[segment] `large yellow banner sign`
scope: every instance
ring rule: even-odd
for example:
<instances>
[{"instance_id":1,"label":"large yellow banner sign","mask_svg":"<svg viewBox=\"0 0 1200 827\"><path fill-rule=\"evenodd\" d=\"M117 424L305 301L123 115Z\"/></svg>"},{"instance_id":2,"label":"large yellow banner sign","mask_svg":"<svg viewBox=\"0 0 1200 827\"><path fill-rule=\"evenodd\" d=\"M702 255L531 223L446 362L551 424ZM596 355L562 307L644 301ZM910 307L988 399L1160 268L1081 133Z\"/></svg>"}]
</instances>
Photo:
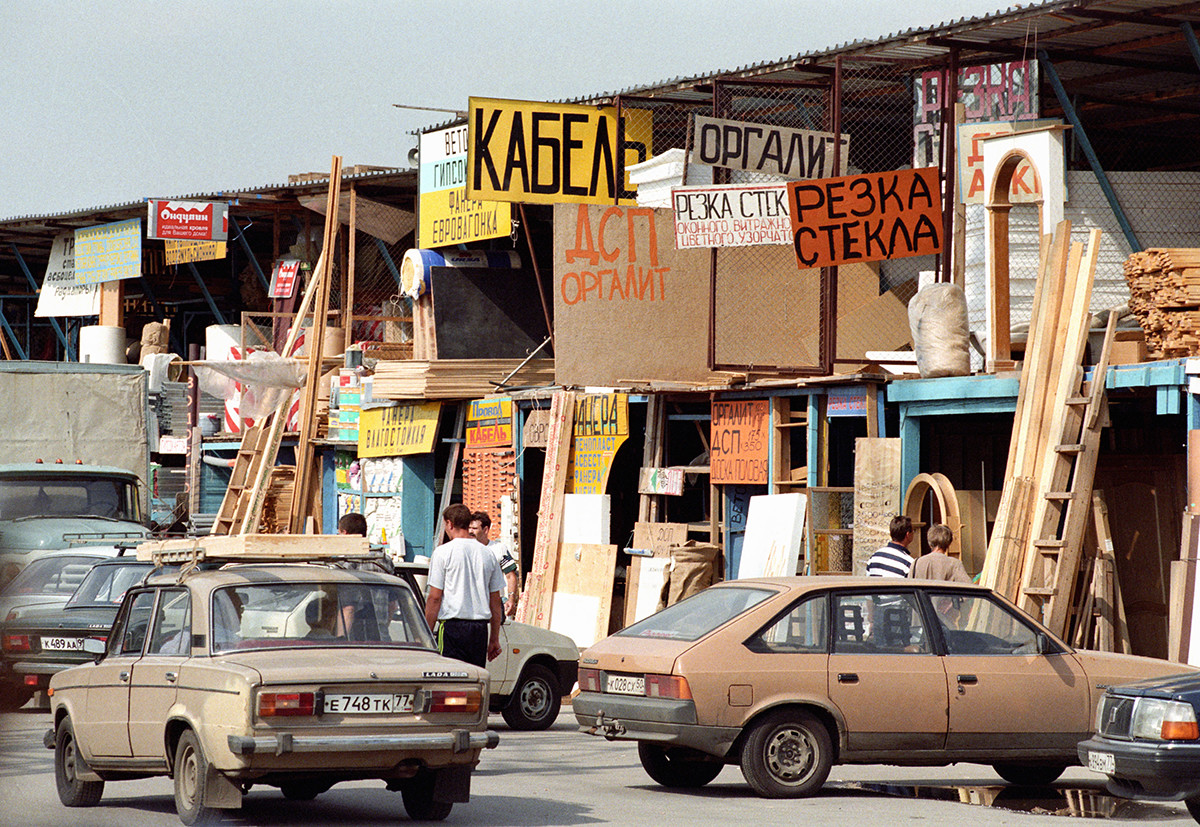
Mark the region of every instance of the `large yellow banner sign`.
<instances>
[{"instance_id":1,"label":"large yellow banner sign","mask_svg":"<svg viewBox=\"0 0 1200 827\"><path fill-rule=\"evenodd\" d=\"M625 169L648 158L652 147L652 118L649 110L623 109L620 120L614 107L474 98L469 98L467 198L536 203L574 202L595 204L634 203L635 192L628 182ZM621 192L613 192L616 180L621 181Z\"/></svg>"},{"instance_id":2,"label":"large yellow banner sign","mask_svg":"<svg viewBox=\"0 0 1200 827\"><path fill-rule=\"evenodd\" d=\"M433 451L441 405L437 402L429 403L413 403L362 410L360 417L358 455L364 457L400 456Z\"/></svg>"}]
</instances>

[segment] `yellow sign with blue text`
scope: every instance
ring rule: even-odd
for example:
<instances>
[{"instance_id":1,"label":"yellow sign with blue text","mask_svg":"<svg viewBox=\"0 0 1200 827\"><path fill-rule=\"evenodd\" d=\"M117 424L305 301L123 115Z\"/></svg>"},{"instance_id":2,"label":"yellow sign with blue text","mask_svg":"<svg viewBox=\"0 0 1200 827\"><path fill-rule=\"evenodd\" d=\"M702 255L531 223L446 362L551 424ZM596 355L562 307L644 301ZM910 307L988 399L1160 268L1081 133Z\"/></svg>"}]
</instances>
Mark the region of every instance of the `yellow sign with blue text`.
<instances>
[{"instance_id":1,"label":"yellow sign with blue text","mask_svg":"<svg viewBox=\"0 0 1200 827\"><path fill-rule=\"evenodd\" d=\"M467 183L468 199L541 203L635 204L635 192L624 171L630 166L648 159L652 146L652 115L649 110L623 108L621 114L613 107L507 100L470 97L469 102Z\"/></svg>"},{"instance_id":2,"label":"yellow sign with blue text","mask_svg":"<svg viewBox=\"0 0 1200 827\"><path fill-rule=\"evenodd\" d=\"M358 456L365 457L401 456L411 454L430 453L433 449L441 406L439 402L366 408L360 412L359 423Z\"/></svg>"},{"instance_id":3,"label":"yellow sign with blue text","mask_svg":"<svg viewBox=\"0 0 1200 827\"><path fill-rule=\"evenodd\" d=\"M571 461L568 474L574 494L604 494L614 456L629 436L628 398L626 394L585 394L577 398L576 405Z\"/></svg>"},{"instance_id":4,"label":"yellow sign with blue text","mask_svg":"<svg viewBox=\"0 0 1200 827\"><path fill-rule=\"evenodd\" d=\"M466 426L466 445L468 449L506 447L513 445L512 406L512 398L499 397L472 401L467 415Z\"/></svg>"}]
</instances>

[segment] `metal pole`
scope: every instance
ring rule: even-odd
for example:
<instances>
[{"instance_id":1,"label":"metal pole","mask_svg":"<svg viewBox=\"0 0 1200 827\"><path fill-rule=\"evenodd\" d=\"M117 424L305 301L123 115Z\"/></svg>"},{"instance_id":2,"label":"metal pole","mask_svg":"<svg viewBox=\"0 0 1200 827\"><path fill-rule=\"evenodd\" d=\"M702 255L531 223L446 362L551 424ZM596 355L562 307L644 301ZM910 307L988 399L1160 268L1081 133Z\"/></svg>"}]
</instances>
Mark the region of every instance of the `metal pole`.
<instances>
[{"instance_id":1,"label":"metal pole","mask_svg":"<svg viewBox=\"0 0 1200 827\"><path fill-rule=\"evenodd\" d=\"M949 56L941 116L942 178L944 186L943 215L943 234L941 260L941 281L950 283L954 282L951 239L953 235L954 213L956 198L956 159L957 127L954 116L954 108L957 101L958 49L951 49Z\"/></svg>"},{"instance_id":2,"label":"metal pole","mask_svg":"<svg viewBox=\"0 0 1200 827\"><path fill-rule=\"evenodd\" d=\"M3 300L0 298L0 325L8 336L20 359L24 361L28 359L27 354L21 346L3 311Z\"/></svg>"},{"instance_id":3,"label":"metal pole","mask_svg":"<svg viewBox=\"0 0 1200 827\"><path fill-rule=\"evenodd\" d=\"M234 217L231 214L229 217L230 225L234 228L236 237L240 243L251 265L258 277L264 289L269 293L270 289L269 281L261 269L240 226Z\"/></svg>"},{"instance_id":4,"label":"metal pole","mask_svg":"<svg viewBox=\"0 0 1200 827\"><path fill-rule=\"evenodd\" d=\"M1190 52L1198 67L1200 67L1200 45L1191 23L1187 21L1182 21L1180 25L1185 37Z\"/></svg>"},{"instance_id":5,"label":"metal pole","mask_svg":"<svg viewBox=\"0 0 1200 827\"><path fill-rule=\"evenodd\" d=\"M1087 160L1132 251L1137 253L1143 249L1126 217L1124 212L1092 146L1077 112L1071 103L1064 87L1045 49L1039 49L1037 53L1039 62L1052 86L1067 118L1075 130L1075 137Z\"/></svg>"},{"instance_id":6,"label":"metal pole","mask_svg":"<svg viewBox=\"0 0 1200 827\"><path fill-rule=\"evenodd\" d=\"M218 324L224 325L226 322L224 315L220 311L197 269L194 263L188 261L185 266L190 270Z\"/></svg>"},{"instance_id":7,"label":"metal pole","mask_svg":"<svg viewBox=\"0 0 1200 827\"><path fill-rule=\"evenodd\" d=\"M63 332L55 318L49 317L50 324L54 330L59 341L63 345L68 361L76 361L76 356L68 338ZM34 292L38 292L39 286L32 275L15 242L10 242L10 246L21 269ZM5 321L5 327L12 336L12 332ZM22 359L26 358L23 354Z\"/></svg>"},{"instance_id":8,"label":"metal pole","mask_svg":"<svg viewBox=\"0 0 1200 827\"><path fill-rule=\"evenodd\" d=\"M552 350L554 346L554 331L549 308L542 283L540 271L532 242L529 224L527 220L523 203L518 202L518 208L520 215L520 220L523 227L531 262L547 328L549 338Z\"/></svg>"}]
</instances>

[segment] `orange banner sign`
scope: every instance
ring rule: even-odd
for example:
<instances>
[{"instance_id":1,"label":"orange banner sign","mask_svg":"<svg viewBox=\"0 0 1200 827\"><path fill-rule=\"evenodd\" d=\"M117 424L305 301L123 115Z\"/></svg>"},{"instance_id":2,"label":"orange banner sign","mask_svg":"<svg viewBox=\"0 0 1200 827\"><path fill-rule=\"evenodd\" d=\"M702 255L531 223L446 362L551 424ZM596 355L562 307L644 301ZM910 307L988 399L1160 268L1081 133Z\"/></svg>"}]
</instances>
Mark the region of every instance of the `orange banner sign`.
<instances>
[{"instance_id":1,"label":"orange banner sign","mask_svg":"<svg viewBox=\"0 0 1200 827\"><path fill-rule=\"evenodd\" d=\"M799 265L803 269L939 253L942 248L942 224L938 170L930 168L876 173L788 183L788 192L794 245Z\"/></svg>"}]
</instances>

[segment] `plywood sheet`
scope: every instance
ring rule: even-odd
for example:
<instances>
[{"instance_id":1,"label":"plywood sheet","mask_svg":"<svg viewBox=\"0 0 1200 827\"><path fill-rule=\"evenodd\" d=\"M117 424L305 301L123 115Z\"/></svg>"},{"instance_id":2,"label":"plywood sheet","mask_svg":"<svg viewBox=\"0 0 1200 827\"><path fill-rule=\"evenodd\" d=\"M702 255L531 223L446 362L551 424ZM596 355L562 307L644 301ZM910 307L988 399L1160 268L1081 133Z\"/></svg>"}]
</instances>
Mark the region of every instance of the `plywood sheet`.
<instances>
[{"instance_id":1,"label":"plywood sheet","mask_svg":"<svg viewBox=\"0 0 1200 827\"><path fill-rule=\"evenodd\" d=\"M607 544L609 540L611 521L611 495L583 494L565 494L563 503L562 530L561 542L568 544Z\"/></svg>"},{"instance_id":2,"label":"plywood sheet","mask_svg":"<svg viewBox=\"0 0 1200 827\"><path fill-rule=\"evenodd\" d=\"M864 574L867 561L874 552L890 541L890 521L902 510L901 469L901 440L897 438L857 438L855 442L854 509L852 564L854 574Z\"/></svg>"},{"instance_id":3,"label":"plywood sheet","mask_svg":"<svg viewBox=\"0 0 1200 827\"><path fill-rule=\"evenodd\" d=\"M737 574L738 578L796 575L808 497L803 493L751 496L745 534Z\"/></svg>"},{"instance_id":4,"label":"plywood sheet","mask_svg":"<svg viewBox=\"0 0 1200 827\"><path fill-rule=\"evenodd\" d=\"M632 556L627 567L624 626L653 614L656 609L664 580L664 571L670 562L670 548L687 542L688 530L687 524L639 522L635 524L631 548L652 551L653 557Z\"/></svg>"},{"instance_id":5,"label":"plywood sheet","mask_svg":"<svg viewBox=\"0 0 1200 827\"><path fill-rule=\"evenodd\" d=\"M551 608L550 629L568 634L580 648L588 646L607 636L616 562L617 547L613 545L566 543L561 546Z\"/></svg>"}]
</instances>

